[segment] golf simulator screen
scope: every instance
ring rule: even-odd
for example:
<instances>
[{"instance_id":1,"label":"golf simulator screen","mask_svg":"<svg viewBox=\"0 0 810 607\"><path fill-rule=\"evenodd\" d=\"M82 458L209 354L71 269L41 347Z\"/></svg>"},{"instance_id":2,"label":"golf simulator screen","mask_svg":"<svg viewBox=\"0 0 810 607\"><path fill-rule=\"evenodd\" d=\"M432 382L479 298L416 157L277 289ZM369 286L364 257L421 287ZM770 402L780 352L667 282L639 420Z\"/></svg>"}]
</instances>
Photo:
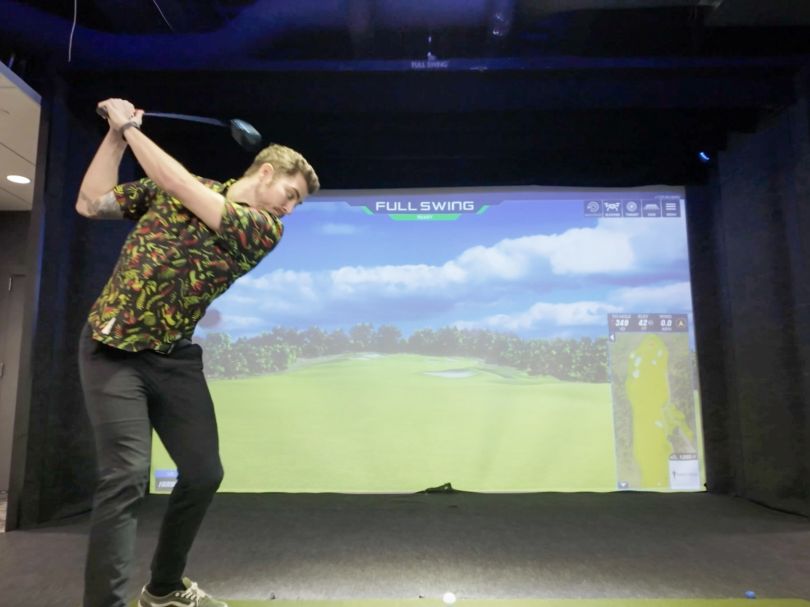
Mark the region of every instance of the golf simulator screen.
<instances>
[{"instance_id":1,"label":"golf simulator screen","mask_svg":"<svg viewBox=\"0 0 810 607\"><path fill-rule=\"evenodd\" d=\"M703 459L683 188L661 186L624 189L527 187L515 188L325 191L311 197L285 220L285 235L275 250L209 307L193 338L204 347L205 371L216 407L225 477L220 492L287 492L410 493L450 483L454 489L483 492L587 491L702 491ZM158 440L154 439L151 490L168 492L177 480L176 468Z\"/></svg>"}]
</instances>

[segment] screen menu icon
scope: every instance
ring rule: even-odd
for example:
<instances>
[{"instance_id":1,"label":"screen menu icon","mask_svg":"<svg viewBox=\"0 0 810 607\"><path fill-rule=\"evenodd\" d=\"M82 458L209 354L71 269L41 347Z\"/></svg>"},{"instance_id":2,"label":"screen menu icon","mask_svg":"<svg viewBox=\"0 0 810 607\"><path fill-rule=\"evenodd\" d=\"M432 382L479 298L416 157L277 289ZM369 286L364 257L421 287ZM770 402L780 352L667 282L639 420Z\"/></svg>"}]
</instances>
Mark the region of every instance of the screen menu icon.
<instances>
[{"instance_id":1,"label":"screen menu icon","mask_svg":"<svg viewBox=\"0 0 810 607\"><path fill-rule=\"evenodd\" d=\"M622 217L622 201L617 200L615 201L602 201L603 210L604 210L603 217Z\"/></svg>"},{"instance_id":2,"label":"screen menu icon","mask_svg":"<svg viewBox=\"0 0 810 607\"><path fill-rule=\"evenodd\" d=\"M663 217L680 217L681 213L680 199L664 199L661 201L662 205Z\"/></svg>"},{"instance_id":3,"label":"screen menu icon","mask_svg":"<svg viewBox=\"0 0 810 607\"><path fill-rule=\"evenodd\" d=\"M641 208L640 201L636 200L628 200L623 202L623 217L641 217Z\"/></svg>"},{"instance_id":4,"label":"screen menu icon","mask_svg":"<svg viewBox=\"0 0 810 607\"><path fill-rule=\"evenodd\" d=\"M659 201L655 200L643 200L642 203L642 217L661 217L661 205Z\"/></svg>"},{"instance_id":5,"label":"screen menu icon","mask_svg":"<svg viewBox=\"0 0 810 607\"><path fill-rule=\"evenodd\" d=\"M589 200L585 202L584 207L584 211L586 216L597 217L601 217L603 213L602 202L598 200Z\"/></svg>"}]
</instances>

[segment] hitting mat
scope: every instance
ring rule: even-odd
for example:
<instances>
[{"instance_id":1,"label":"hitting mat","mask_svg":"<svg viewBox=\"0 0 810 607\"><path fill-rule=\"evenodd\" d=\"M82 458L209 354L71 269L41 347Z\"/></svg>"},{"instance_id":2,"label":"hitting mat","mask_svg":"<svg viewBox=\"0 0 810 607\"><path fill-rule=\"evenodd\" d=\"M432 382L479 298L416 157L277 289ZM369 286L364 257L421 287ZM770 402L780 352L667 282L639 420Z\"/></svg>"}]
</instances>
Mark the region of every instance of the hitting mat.
<instances>
[{"instance_id":1,"label":"hitting mat","mask_svg":"<svg viewBox=\"0 0 810 607\"><path fill-rule=\"evenodd\" d=\"M509 600L465 599L461 598L452 605L460 607L810 607L810 601L799 599L746 598L738 599L521 599ZM441 597L408 600L265 600L261 601L241 600L227 600L229 607L427 607L431 606L445 607ZM136 600L131 607L138 606Z\"/></svg>"}]
</instances>

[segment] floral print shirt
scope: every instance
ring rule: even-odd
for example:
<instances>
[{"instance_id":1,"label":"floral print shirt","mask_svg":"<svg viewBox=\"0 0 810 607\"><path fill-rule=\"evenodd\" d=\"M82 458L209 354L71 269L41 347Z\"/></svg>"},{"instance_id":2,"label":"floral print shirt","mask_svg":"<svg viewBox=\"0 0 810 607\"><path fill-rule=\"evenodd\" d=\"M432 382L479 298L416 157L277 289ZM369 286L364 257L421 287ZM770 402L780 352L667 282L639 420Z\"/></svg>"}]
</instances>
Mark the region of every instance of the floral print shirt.
<instances>
[{"instance_id":1,"label":"floral print shirt","mask_svg":"<svg viewBox=\"0 0 810 607\"><path fill-rule=\"evenodd\" d=\"M182 338L191 338L196 325L213 299L225 292L234 281L257 265L278 243L283 233L283 225L273 214L241 203L225 200L220 230L216 232L147 177L138 181L117 185L113 191L125 217L138 222L125 241L113 273L90 311L88 319L95 340L126 351L154 349ZM198 178L206 186L224 195L235 179L224 183Z\"/></svg>"}]
</instances>

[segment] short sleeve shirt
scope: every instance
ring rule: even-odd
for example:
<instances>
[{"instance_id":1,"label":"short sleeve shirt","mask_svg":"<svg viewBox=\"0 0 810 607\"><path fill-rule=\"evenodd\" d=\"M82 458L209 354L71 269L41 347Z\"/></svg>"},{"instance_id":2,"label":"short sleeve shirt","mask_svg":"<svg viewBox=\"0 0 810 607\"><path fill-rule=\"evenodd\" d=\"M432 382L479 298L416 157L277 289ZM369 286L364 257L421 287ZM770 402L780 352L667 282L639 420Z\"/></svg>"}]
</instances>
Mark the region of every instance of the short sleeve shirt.
<instances>
[{"instance_id":1,"label":"short sleeve shirt","mask_svg":"<svg viewBox=\"0 0 810 607\"><path fill-rule=\"evenodd\" d=\"M137 222L125 241L115 268L87 317L95 340L129 352L152 349L191 335L209 304L230 287L236 279L251 270L278 244L283 232L283 225L272 213L242 203L225 200L220 229L217 233L148 178L116 186L113 191L125 217ZM198 178L204 185L224 195L235 179L224 183Z\"/></svg>"}]
</instances>

